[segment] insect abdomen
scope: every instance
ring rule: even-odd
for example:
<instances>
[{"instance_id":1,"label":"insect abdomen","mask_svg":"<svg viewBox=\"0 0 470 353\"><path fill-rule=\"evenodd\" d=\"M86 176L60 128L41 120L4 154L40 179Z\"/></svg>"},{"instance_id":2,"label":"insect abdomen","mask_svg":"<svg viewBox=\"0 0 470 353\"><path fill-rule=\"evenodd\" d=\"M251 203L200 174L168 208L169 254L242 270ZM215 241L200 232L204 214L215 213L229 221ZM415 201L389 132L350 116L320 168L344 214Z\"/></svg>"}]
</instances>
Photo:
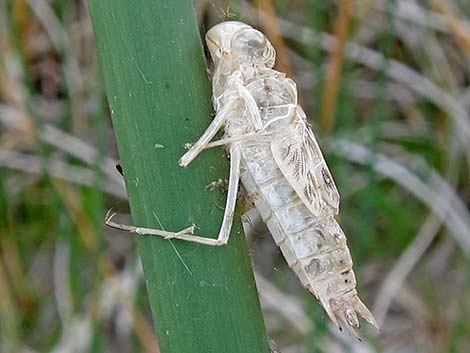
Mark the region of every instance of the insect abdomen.
<instances>
[{"instance_id":1,"label":"insect abdomen","mask_svg":"<svg viewBox=\"0 0 470 353\"><path fill-rule=\"evenodd\" d=\"M359 323L356 312L362 316L373 325L377 325L372 315L357 296L355 275L352 269L353 263L346 241L346 236L331 213L319 218L314 216L302 202L292 187L282 174L272 155L269 143L259 143L250 145L242 145L241 180L247 192L253 200L263 220L267 225L276 243L280 248L288 264L296 274L304 286L320 301L332 320L337 323L336 316L340 317L341 321L347 323L347 328L353 332L353 327L358 327Z\"/></svg>"},{"instance_id":2,"label":"insect abdomen","mask_svg":"<svg viewBox=\"0 0 470 353\"><path fill-rule=\"evenodd\" d=\"M271 155L269 144L253 144L242 148L243 163L241 176L242 182L254 201L257 208L273 236L276 243L281 249L289 265L294 268L304 284L312 289L312 281L331 275L334 269L339 267L334 260L339 257L341 262L341 270L347 270L347 266L352 267L352 262L346 244L346 239L341 229L335 220L330 216L321 219L314 217L310 211L305 207L299 197L280 171ZM306 276L310 277L306 283L305 279Z\"/></svg>"}]
</instances>

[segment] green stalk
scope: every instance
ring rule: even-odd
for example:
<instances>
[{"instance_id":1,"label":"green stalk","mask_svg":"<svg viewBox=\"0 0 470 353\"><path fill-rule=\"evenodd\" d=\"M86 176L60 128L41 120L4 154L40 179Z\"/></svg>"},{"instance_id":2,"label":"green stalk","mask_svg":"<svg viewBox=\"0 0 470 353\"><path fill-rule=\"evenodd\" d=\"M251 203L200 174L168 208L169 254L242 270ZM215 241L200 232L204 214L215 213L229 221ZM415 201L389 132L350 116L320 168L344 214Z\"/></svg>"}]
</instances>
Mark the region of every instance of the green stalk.
<instances>
[{"instance_id":1,"label":"green stalk","mask_svg":"<svg viewBox=\"0 0 470 353\"><path fill-rule=\"evenodd\" d=\"M135 225L178 231L194 223L199 226L198 234L216 236L222 217L223 196L220 192L207 190L206 185L228 175L227 160L222 149L203 152L186 170L178 166L178 159L185 152L184 145L197 139L211 121L210 93L201 43L192 3L188 0L88 0L119 153L125 176L132 217ZM268 344L246 245L239 220L236 219L229 244L222 247L212 247L176 240L170 241L156 237L142 236L138 238L138 248L143 264L150 304L162 353L195 353L224 352L231 353L268 352Z\"/></svg>"}]
</instances>

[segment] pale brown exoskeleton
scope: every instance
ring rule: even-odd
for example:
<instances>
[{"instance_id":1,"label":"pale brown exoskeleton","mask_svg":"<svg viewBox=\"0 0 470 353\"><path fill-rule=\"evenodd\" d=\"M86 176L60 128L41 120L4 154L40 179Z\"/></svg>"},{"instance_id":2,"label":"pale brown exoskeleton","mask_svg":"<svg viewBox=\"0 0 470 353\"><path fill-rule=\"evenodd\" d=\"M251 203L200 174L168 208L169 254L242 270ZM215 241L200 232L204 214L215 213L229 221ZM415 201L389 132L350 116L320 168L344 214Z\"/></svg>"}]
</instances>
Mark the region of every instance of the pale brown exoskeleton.
<instances>
[{"instance_id":1,"label":"pale brown exoskeleton","mask_svg":"<svg viewBox=\"0 0 470 353\"><path fill-rule=\"evenodd\" d=\"M194 226L177 233L117 224L107 217L107 225L142 234L150 234L196 242L208 245L223 245L228 242L235 206L239 179L258 210L289 265L303 284L320 302L330 318L338 328L342 323L352 334L356 335L355 328L359 327L359 316L378 328L374 317L357 295L355 276L352 269L352 259L346 243L346 236L334 217L338 214L339 195L332 177L304 113L297 101L297 89L295 83L284 74L273 69L275 58L275 51L266 37L260 32L242 22L228 21L216 25L207 32L206 39L215 66L212 81L214 107L217 114L208 128L194 145L180 158L180 165L186 167L203 150L211 147L225 145L230 154L230 171L226 205L224 215L218 238L214 239L193 235ZM220 141L210 141L222 127L226 133Z\"/></svg>"}]
</instances>

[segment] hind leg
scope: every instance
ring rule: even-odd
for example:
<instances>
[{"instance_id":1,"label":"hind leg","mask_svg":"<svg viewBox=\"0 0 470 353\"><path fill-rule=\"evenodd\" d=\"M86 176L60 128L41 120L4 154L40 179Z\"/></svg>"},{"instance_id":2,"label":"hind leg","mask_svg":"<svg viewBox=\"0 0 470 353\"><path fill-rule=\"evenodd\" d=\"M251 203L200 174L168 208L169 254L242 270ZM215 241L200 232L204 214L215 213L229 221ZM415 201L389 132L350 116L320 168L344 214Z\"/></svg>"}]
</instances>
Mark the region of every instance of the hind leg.
<instances>
[{"instance_id":1,"label":"hind leg","mask_svg":"<svg viewBox=\"0 0 470 353\"><path fill-rule=\"evenodd\" d=\"M226 204L222 222L217 239L200 236L192 234L195 228L194 225L179 232L170 232L152 228L138 227L130 225L122 225L111 220L116 214L107 215L105 223L110 227L121 230L137 234L145 235L159 236L168 239L178 239L213 246L219 246L227 244L229 238L234 216L238 185L240 176L240 153L239 146L235 144L231 148L230 172L229 181Z\"/></svg>"}]
</instances>

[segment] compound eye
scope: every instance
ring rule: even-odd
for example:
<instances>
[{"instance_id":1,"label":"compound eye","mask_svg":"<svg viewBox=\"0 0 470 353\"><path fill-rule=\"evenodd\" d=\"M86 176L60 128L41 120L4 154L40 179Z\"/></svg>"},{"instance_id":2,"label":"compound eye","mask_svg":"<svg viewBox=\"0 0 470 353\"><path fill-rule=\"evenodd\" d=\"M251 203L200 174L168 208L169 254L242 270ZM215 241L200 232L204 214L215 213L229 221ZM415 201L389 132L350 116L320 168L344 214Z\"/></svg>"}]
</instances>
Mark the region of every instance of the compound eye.
<instances>
[{"instance_id":1,"label":"compound eye","mask_svg":"<svg viewBox=\"0 0 470 353\"><path fill-rule=\"evenodd\" d=\"M240 31L236 34L232 40L232 50L235 55L241 59L252 61L258 61L263 59L263 55L266 49L266 39L264 35L260 32L256 30L249 28L251 29L244 29Z\"/></svg>"}]
</instances>

